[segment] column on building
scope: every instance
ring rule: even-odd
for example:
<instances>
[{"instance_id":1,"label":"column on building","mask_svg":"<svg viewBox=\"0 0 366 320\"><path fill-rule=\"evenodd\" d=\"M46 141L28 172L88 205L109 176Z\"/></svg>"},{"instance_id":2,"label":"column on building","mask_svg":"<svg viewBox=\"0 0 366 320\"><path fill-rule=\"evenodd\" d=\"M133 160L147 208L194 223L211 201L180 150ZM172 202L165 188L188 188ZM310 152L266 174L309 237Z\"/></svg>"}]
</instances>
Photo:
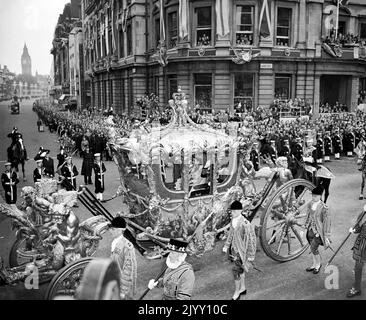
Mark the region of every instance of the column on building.
<instances>
[{"instance_id":1,"label":"column on building","mask_svg":"<svg viewBox=\"0 0 366 320\"><path fill-rule=\"evenodd\" d=\"M258 106L267 107L273 102L274 94L274 77L273 66L270 62L269 64L260 64L259 78L258 95Z\"/></svg>"}]
</instances>

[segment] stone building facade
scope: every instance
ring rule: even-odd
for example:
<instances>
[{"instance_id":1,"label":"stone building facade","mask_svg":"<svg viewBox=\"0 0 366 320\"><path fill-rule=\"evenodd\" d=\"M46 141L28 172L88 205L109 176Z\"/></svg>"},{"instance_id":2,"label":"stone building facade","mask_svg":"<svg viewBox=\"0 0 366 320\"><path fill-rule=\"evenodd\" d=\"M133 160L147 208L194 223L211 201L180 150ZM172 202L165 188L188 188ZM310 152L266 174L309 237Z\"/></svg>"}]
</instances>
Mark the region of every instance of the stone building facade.
<instances>
[{"instance_id":1,"label":"stone building facade","mask_svg":"<svg viewBox=\"0 0 366 320\"><path fill-rule=\"evenodd\" d=\"M238 106L269 106L275 98L281 99L300 98L308 100L313 104L315 113L319 112L319 104L326 102L333 104L337 101L348 106L350 111L356 109L359 90L366 89L366 53L364 43L366 39L366 3L362 0L342 1L339 7L338 26L336 31L337 11L336 1L326 0L176 0L82 0L85 71L90 80L91 103L94 107L105 108L113 105L118 113L131 113L136 100L147 92L158 95L162 104L166 104L179 85L188 96L191 108L209 111L213 109L232 109Z\"/></svg>"}]
</instances>

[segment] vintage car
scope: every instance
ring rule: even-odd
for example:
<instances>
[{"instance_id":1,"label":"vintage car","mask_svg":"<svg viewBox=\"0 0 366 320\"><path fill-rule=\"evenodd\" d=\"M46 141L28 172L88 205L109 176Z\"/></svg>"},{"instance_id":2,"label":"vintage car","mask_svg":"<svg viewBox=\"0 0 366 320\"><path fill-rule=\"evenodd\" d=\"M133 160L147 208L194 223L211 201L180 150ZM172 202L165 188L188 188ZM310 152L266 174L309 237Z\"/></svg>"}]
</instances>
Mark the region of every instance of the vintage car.
<instances>
[{"instance_id":1,"label":"vintage car","mask_svg":"<svg viewBox=\"0 0 366 320\"><path fill-rule=\"evenodd\" d=\"M11 114L19 114L20 112L20 106L19 102L16 101L12 101L11 106L10 104L10 108Z\"/></svg>"}]
</instances>

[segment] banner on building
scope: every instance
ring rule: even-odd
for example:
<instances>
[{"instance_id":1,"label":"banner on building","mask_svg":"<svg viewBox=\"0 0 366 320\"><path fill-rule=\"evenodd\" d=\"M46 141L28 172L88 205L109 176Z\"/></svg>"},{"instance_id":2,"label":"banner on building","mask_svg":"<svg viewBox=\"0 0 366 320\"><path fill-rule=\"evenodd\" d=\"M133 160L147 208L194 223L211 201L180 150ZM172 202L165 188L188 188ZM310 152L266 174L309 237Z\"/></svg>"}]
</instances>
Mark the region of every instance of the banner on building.
<instances>
[{"instance_id":1,"label":"banner on building","mask_svg":"<svg viewBox=\"0 0 366 320\"><path fill-rule=\"evenodd\" d=\"M187 38L188 36L188 0L179 0L179 36L182 40Z\"/></svg>"},{"instance_id":2,"label":"banner on building","mask_svg":"<svg viewBox=\"0 0 366 320\"><path fill-rule=\"evenodd\" d=\"M260 38L263 39L272 39L272 27L270 11L270 4L271 0L262 0L262 2L259 20L259 26Z\"/></svg>"},{"instance_id":3,"label":"banner on building","mask_svg":"<svg viewBox=\"0 0 366 320\"><path fill-rule=\"evenodd\" d=\"M216 0L216 5L215 10L216 8L216 14L217 35L221 37L224 37L230 33L229 19L229 15L230 1L228 0Z\"/></svg>"},{"instance_id":4,"label":"banner on building","mask_svg":"<svg viewBox=\"0 0 366 320\"><path fill-rule=\"evenodd\" d=\"M164 41L164 43L166 39L165 32L165 27L164 10L164 0L160 0L160 41Z\"/></svg>"}]
</instances>

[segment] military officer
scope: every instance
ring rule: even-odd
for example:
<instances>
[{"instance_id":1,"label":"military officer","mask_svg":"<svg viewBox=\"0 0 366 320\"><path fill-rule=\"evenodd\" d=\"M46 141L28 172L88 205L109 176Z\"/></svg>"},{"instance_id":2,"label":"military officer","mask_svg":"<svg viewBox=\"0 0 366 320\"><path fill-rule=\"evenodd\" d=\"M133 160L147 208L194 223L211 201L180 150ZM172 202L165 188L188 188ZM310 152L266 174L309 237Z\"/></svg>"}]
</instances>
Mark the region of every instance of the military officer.
<instances>
[{"instance_id":1,"label":"military officer","mask_svg":"<svg viewBox=\"0 0 366 320\"><path fill-rule=\"evenodd\" d=\"M343 146L341 134L339 132L339 128L335 129L335 133L334 133L332 141L333 143L334 152L335 156L335 159L339 160L340 159L340 155L343 149Z\"/></svg>"},{"instance_id":2,"label":"military officer","mask_svg":"<svg viewBox=\"0 0 366 320\"><path fill-rule=\"evenodd\" d=\"M43 164L45 174L46 173L52 178L55 176L54 163L53 159L49 156L50 150L43 150L41 157L44 155Z\"/></svg>"},{"instance_id":3,"label":"military officer","mask_svg":"<svg viewBox=\"0 0 366 320\"><path fill-rule=\"evenodd\" d=\"M106 171L105 164L104 166L104 162L101 161L101 155L100 153L96 153L95 155L94 153L95 160L94 165L95 185L95 191L97 199L101 201L103 200L103 193L105 189L104 180L104 175Z\"/></svg>"},{"instance_id":4,"label":"military officer","mask_svg":"<svg viewBox=\"0 0 366 320\"><path fill-rule=\"evenodd\" d=\"M293 149L291 152L294 157L299 161L301 161L303 156L303 146L301 142L301 138L299 137L295 137L295 141Z\"/></svg>"},{"instance_id":5,"label":"military officer","mask_svg":"<svg viewBox=\"0 0 366 320\"><path fill-rule=\"evenodd\" d=\"M324 142L322 137L322 133L320 132L318 132L317 145L316 143L317 157L317 163L321 164L323 162L324 152Z\"/></svg>"},{"instance_id":6,"label":"military officer","mask_svg":"<svg viewBox=\"0 0 366 320\"><path fill-rule=\"evenodd\" d=\"M330 161L330 157L332 153L332 141L330 133L330 131L326 131L326 133L324 137L324 160L325 162L329 162Z\"/></svg>"},{"instance_id":7,"label":"military officer","mask_svg":"<svg viewBox=\"0 0 366 320\"><path fill-rule=\"evenodd\" d=\"M250 160L252 163L254 167L254 170L257 171L259 170L259 153L258 142L254 142L250 153Z\"/></svg>"},{"instance_id":8,"label":"military officer","mask_svg":"<svg viewBox=\"0 0 366 320\"><path fill-rule=\"evenodd\" d=\"M78 171L76 167L72 162L72 158L71 156L67 156L65 160L66 160L66 164L61 168L62 186L68 191L76 190L76 176L78 175Z\"/></svg>"},{"instance_id":9,"label":"military officer","mask_svg":"<svg viewBox=\"0 0 366 320\"><path fill-rule=\"evenodd\" d=\"M16 204L17 198L17 185L19 181L17 174L12 168L10 162L6 162L5 165L5 172L2 174L1 179L2 185L5 192L5 199L7 204Z\"/></svg>"},{"instance_id":10,"label":"military officer","mask_svg":"<svg viewBox=\"0 0 366 320\"><path fill-rule=\"evenodd\" d=\"M43 160L41 159L37 159L39 160L36 160L37 167L34 171L33 173L33 177L34 183L39 182L42 178L44 172L43 165Z\"/></svg>"},{"instance_id":11,"label":"military officer","mask_svg":"<svg viewBox=\"0 0 366 320\"><path fill-rule=\"evenodd\" d=\"M171 238L167 248L170 252L166 260L167 268L162 278L155 282L155 278L150 280L148 286L150 290L156 287L164 287L162 300L190 300L194 289L195 277L193 269L191 265L185 261L187 255L186 250L188 244L187 242Z\"/></svg>"},{"instance_id":12,"label":"military officer","mask_svg":"<svg viewBox=\"0 0 366 320\"><path fill-rule=\"evenodd\" d=\"M270 143L270 145L268 149L270 157L273 162L274 163L275 163L278 155L276 146L276 142L275 140L271 140Z\"/></svg>"}]
</instances>

